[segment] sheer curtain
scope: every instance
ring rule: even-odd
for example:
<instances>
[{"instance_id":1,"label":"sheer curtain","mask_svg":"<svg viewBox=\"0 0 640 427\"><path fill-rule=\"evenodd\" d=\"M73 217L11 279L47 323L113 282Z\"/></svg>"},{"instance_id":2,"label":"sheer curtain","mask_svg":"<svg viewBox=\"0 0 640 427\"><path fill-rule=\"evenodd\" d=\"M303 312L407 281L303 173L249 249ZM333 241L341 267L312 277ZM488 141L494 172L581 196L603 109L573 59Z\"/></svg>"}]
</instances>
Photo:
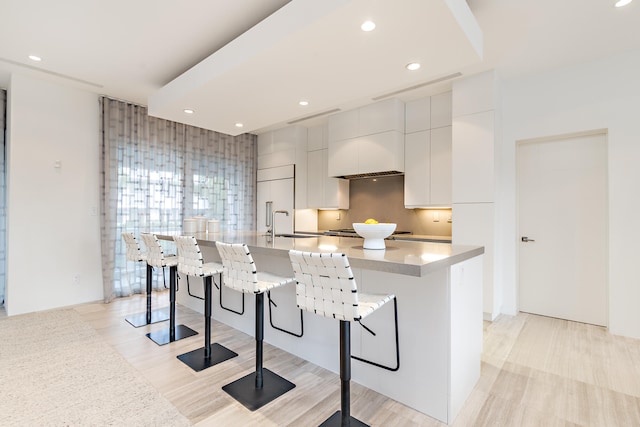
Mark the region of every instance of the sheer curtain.
<instances>
[{"instance_id":1,"label":"sheer curtain","mask_svg":"<svg viewBox=\"0 0 640 427\"><path fill-rule=\"evenodd\" d=\"M174 232L180 230L183 218L199 215L220 220L222 230L253 229L255 225L256 173L256 136L247 134L235 137L149 116L145 107L101 97L101 219L103 274L105 301L144 291L144 266L139 263L128 263L125 258L125 247L120 233L131 232L138 237L141 232ZM157 270L153 287L160 288L168 279L161 276ZM174 250L169 243L164 243L170 253Z\"/></svg>"},{"instance_id":2,"label":"sheer curtain","mask_svg":"<svg viewBox=\"0 0 640 427\"><path fill-rule=\"evenodd\" d=\"M0 88L0 306L4 305L5 295L6 267L6 147L5 143L6 127L6 91Z\"/></svg>"}]
</instances>

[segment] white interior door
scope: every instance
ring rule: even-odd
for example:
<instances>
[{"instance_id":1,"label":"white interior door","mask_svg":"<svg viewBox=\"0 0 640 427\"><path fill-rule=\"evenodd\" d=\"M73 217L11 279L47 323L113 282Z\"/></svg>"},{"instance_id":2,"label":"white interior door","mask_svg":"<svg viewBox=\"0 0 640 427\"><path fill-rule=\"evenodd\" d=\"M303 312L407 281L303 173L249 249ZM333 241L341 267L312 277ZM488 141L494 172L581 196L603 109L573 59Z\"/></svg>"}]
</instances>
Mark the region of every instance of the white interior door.
<instances>
[{"instance_id":1,"label":"white interior door","mask_svg":"<svg viewBox=\"0 0 640 427\"><path fill-rule=\"evenodd\" d=\"M601 133L529 142L518 144L517 152L519 239L519 303L521 311L599 325L607 325L608 269L608 236L607 151L606 134Z\"/></svg>"}]
</instances>

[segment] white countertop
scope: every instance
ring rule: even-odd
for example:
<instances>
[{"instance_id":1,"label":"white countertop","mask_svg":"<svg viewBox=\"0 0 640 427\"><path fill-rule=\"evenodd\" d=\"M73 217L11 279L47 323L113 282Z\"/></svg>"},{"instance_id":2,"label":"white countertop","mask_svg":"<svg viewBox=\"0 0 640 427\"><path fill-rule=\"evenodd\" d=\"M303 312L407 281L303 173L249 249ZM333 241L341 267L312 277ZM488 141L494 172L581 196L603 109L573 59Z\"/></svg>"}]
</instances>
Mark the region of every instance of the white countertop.
<instances>
[{"instance_id":1,"label":"white countertop","mask_svg":"<svg viewBox=\"0 0 640 427\"><path fill-rule=\"evenodd\" d=\"M299 238L277 237L272 241L262 233L250 231L239 231L237 232L205 233L196 233L195 236L201 246L215 246L215 240L230 243L245 243L253 253L263 252L276 253L280 252L283 257L288 255L288 251L292 249L313 252L336 252L345 253L349 259L352 267L420 277L439 269L444 268L484 253L484 248L480 246L466 246L441 243L414 241L386 240L386 250L376 250L362 249L363 239L350 237L318 236ZM172 240L172 235L179 235L179 231L175 233L157 234L159 239Z\"/></svg>"}]
</instances>

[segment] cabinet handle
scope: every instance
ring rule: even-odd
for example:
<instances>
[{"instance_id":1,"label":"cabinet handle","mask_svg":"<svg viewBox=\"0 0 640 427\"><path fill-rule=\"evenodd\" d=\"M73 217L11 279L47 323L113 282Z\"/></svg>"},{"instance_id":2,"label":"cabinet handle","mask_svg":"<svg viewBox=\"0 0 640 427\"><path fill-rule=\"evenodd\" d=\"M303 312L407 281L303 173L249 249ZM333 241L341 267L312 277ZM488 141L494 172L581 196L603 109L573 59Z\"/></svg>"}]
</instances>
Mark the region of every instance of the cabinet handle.
<instances>
[{"instance_id":1,"label":"cabinet handle","mask_svg":"<svg viewBox=\"0 0 640 427\"><path fill-rule=\"evenodd\" d=\"M528 238L527 236L523 236L522 238L521 236L521 241L524 242L535 242L535 240L533 239Z\"/></svg>"},{"instance_id":2,"label":"cabinet handle","mask_svg":"<svg viewBox=\"0 0 640 427\"><path fill-rule=\"evenodd\" d=\"M273 201L269 201L265 202L266 206L266 214L265 223L266 227L271 227L271 222L273 205Z\"/></svg>"}]
</instances>

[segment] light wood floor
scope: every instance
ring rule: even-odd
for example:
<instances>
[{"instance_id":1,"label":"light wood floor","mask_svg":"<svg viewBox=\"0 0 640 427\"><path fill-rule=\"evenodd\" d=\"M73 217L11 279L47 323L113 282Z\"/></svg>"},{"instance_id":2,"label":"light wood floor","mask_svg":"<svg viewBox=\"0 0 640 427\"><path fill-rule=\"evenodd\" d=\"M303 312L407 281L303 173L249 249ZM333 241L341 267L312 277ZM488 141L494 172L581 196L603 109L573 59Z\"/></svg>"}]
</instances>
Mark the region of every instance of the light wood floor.
<instances>
[{"instance_id":1,"label":"light wood floor","mask_svg":"<svg viewBox=\"0 0 640 427\"><path fill-rule=\"evenodd\" d=\"M521 313L516 317L502 316L492 323L486 323L481 378L455 422L454 426L640 426L640 341L610 335L600 327ZM221 390L223 385L252 371L254 367L254 338L217 322L212 324L212 342L219 342L239 353L238 357L197 374L177 359L177 355L202 346L204 324L200 313L178 306L178 322L197 330L199 335L160 347L144 336L151 330L167 328L167 322L134 329L123 317L145 310L144 296L116 300L110 304L86 304L75 308L93 327L193 423L200 426L316 426L339 408L339 377L334 374L271 346L265 344L265 366L295 383L295 389L257 411L251 413ZM373 426L443 426L435 420L352 382L352 415ZM154 302L156 307L166 305L167 297L164 291Z\"/></svg>"}]
</instances>

